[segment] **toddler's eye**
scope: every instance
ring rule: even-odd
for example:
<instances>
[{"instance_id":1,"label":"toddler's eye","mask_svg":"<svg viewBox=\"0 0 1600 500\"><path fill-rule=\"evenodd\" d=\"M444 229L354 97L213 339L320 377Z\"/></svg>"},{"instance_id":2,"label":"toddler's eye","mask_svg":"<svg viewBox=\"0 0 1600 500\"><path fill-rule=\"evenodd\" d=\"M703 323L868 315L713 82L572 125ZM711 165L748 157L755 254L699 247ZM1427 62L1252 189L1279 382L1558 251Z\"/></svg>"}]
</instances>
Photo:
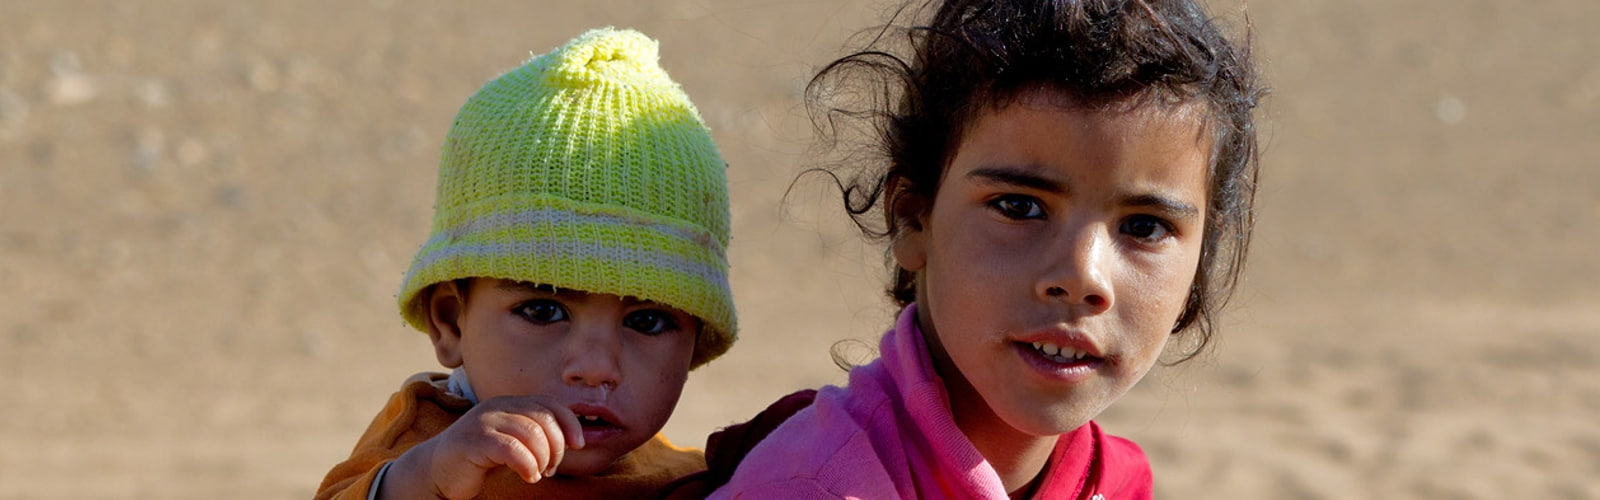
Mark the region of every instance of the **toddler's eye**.
<instances>
[{"instance_id":1,"label":"toddler's eye","mask_svg":"<svg viewBox=\"0 0 1600 500\"><path fill-rule=\"evenodd\" d=\"M1002 216L1012 219L1035 219L1044 217L1044 211L1041 203L1036 199L1028 196L1013 194L1008 194L996 198L989 202L990 206L999 212Z\"/></svg>"},{"instance_id":2,"label":"toddler's eye","mask_svg":"<svg viewBox=\"0 0 1600 500\"><path fill-rule=\"evenodd\" d=\"M568 313L560 303L552 300L533 300L518 307L515 312L531 322L542 325L568 320Z\"/></svg>"},{"instance_id":3,"label":"toddler's eye","mask_svg":"<svg viewBox=\"0 0 1600 500\"><path fill-rule=\"evenodd\" d=\"M1122 233L1144 241L1152 242L1157 241L1170 235L1171 229L1169 225L1158 217L1147 215L1135 215L1123 221L1120 228Z\"/></svg>"},{"instance_id":4,"label":"toddler's eye","mask_svg":"<svg viewBox=\"0 0 1600 500\"><path fill-rule=\"evenodd\" d=\"M666 312L657 310L641 310L628 313L623 320L623 326L647 335L654 336L678 328Z\"/></svg>"}]
</instances>

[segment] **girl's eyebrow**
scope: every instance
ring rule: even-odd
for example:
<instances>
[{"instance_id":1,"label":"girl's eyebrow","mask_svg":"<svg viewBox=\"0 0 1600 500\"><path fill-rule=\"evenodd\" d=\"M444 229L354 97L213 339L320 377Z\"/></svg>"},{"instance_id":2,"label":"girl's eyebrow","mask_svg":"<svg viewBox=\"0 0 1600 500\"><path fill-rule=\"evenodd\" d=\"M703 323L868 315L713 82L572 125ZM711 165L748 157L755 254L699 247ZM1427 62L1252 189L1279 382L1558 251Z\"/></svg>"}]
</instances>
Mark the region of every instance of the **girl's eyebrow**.
<instances>
[{"instance_id":1,"label":"girl's eyebrow","mask_svg":"<svg viewBox=\"0 0 1600 500\"><path fill-rule=\"evenodd\" d=\"M1199 210L1193 205L1160 194L1150 193L1125 196L1121 201L1121 205L1135 207L1150 207L1170 218L1185 220L1196 218L1199 214Z\"/></svg>"},{"instance_id":2,"label":"girl's eyebrow","mask_svg":"<svg viewBox=\"0 0 1600 500\"><path fill-rule=\"evenodd\" d=\"M976 182L991 184L996 183L1013 185L1056 194L1068 194L1069 186L1067 182L1048 178L1031 172L1029 167L982 167L970 171L966 177ZM1198 208L1192 204L1156 193L1134 194L1121 197L1121 205L1133 207L1149 207L1171 218L1185 220L1195 218L1200 214Z\"/></svg>"},{"instance_id":3,"label":"girl's eyebrow","mask_svg":"<svg viewBox=\"0 0 1600 500\"><path fill-rule=\"evenodd\" d=\"M971 171L965 176L970 180L983 183L997 183L1008 184L1058 194L1066 194L1068 190L1066 182L1041 176L1030 171L1035 169L1026 167L981 167Z\"/></svg>"}]
</instances>

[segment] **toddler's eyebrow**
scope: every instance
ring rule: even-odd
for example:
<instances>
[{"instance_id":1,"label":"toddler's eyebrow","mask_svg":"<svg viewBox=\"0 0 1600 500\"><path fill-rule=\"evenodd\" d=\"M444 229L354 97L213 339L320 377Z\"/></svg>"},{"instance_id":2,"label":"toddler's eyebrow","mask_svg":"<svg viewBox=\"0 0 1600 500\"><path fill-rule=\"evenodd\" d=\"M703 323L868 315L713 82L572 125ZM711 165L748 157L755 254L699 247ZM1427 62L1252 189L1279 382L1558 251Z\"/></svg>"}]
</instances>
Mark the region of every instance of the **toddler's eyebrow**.
<instances>
[{"instance_id":1,"label":"toddler's eyebrow","mask_svg":"<svg viewBox=\"0 0 1600 500\"><path fill-rule=\"evenodd\" d=\"M970 171L966 177L971 180L983 183L1004 183L1052 193L1066 194L1068 190L1066 182L1047 178L1030 172L1028 167L982 167Z\"/></svg>"},{"instance_id":2,"label":"toddler's eyebrow","mask_svg":"<svg viewBox=\"0 0 1600 500\"><path fill-rule=\"evenodd\" d=\"M507 292L537 294L559 294L562 291L550 285L545 285L519 281L502 280L497 286L500 289Z\"/></svg>"},{"instance_id":3,"label":"toddler's eyebrow","mask_svg":"<svg viewBox=\"0 0 1600 500\"><path fill-rule=\"evenodd\" d=\"M573 300L589 295L587 293L579 290L561 288L550 285L506 280L498 284L498 288L506 292L536 295L553 295L559 298ZM626 306L649 305L660 305L656 301L627 296L621 297Z\"/></svg>"}]
</instances>

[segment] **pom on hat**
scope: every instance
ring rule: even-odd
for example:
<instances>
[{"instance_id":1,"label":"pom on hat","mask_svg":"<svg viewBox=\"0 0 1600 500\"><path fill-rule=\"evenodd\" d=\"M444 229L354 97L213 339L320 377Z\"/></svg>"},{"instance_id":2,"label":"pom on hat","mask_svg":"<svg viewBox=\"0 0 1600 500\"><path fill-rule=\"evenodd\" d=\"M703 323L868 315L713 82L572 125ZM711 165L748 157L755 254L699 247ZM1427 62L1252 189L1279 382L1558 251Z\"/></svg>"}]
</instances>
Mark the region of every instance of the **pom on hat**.
<instances>
[{"instance_id":1,"label":"pom on hat","mask_svg":"<svg viewBox=\"0 0 1600 500\"><path fill-rule=\"evenodd\" d=\"M592 84L604 81L627 81L642 85L654 83L669 86L675 85L658 63L658 43L639 32L602 29L588 32L542 58L535 58L532 62L553 79L559 79L561 84L572 85Z\"/></svg>"},{"instance_id":2,"label":"pom on hat","mask_svg":"<svg viewBox=\"0 0 1600 500\"><path fill-rule=\"evenodd\" d=\"M426 330L422 291L433 284L469 277L490 277L649 300L687 312L703 321L691 366L697 367L725 352L736 338L736 322L728 280L729 219L726 166L697 110L679 86L658 66L658 43L635 30L596 29L485 84L459 111L442 148L432 235L418 252L397 296L402 315L415 328Z\"/></svg>"}]
</instances>

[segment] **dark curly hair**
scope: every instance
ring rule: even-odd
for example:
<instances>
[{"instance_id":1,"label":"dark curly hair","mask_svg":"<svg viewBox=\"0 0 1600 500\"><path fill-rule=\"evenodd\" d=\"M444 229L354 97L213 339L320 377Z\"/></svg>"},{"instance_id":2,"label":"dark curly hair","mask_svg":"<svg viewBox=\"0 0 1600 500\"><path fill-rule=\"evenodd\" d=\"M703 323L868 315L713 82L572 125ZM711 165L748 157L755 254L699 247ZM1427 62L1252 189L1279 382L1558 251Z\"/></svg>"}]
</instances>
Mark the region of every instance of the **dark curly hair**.
<instances>
[{"instance_id":1,"label":"dark curly hair","mask_svg":"<svg viewBox=\"0 0 1600 500\"><path fill-rule=\"evenodd\" d=\"M1048 89L1081 109L1137 108L1148 105L1198 105L1213 140L1201 261L1173 334L1197 331L1198 341L1178 362L1194 358L1208 345L1215 329L1214 318L1231 295L1243 265L1254 220L1253 205L1258 167L1258 147L1253 112L1266 90L1258 84L1250 53L1248 34L1241 44L1230 40L1198 5L1188 0L934 0L918 6L903 4L860 50L829 63L814 76L806 88L807 107L827 147L836 147L851 125L866 125L874 161L845 157L835 169L818 169L840 185L846 210L866 236L887 241L929 207L893 208L896 189L908 189L915 199L932 200L964 131L981 112L1001 108L1031 89ZM914 274L897 267L888 295L902 307L915 299ZM894 20L932 9L928 24L897 28Z\"/></svg>"}]
</instances>

